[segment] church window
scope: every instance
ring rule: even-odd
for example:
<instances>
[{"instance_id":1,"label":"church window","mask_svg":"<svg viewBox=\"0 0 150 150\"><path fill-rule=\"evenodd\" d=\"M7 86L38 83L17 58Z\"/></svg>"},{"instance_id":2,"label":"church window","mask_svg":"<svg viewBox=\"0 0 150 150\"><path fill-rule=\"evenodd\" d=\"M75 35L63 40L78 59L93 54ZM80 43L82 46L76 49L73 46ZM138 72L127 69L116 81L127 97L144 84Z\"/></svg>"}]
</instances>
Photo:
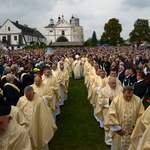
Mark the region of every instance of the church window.
<instances>
[{"instance_id":1,"label":"church window","mask_svg":"<svg viewBox=\"0 0 150 150\"><path fill-rule=\"evenodd\" d=\"M10 27L8 27L8 31L10 31Z\"/></svg>"},{"instance_id":2,"label":"church window","mask_svg":"<svg viewBox=\"0 0 150 150\"><path fill-rule=\"evenodd\" d=\"M65 35L65 31L63 29L62 31L62 35Z\"/></svg>"},{"instance_id":3,"label":"church window","mask_svg":"<svg viewBox=\"0 0 150 150\"><path fill-rule=\"evenodd\" d=\"M14 40L16 41L17 40L17 36L14 36Z\"/></svg>"},{"instance_id":4,"label":"church window","mask_svg":"<svg viewBox=\"0 0 150 150\"><path fill-rule=\"evenodd\" d=\"M3 36L2 38L2 42L5 43L6 41L6 36Z\"/></svg>"}]
</instances>

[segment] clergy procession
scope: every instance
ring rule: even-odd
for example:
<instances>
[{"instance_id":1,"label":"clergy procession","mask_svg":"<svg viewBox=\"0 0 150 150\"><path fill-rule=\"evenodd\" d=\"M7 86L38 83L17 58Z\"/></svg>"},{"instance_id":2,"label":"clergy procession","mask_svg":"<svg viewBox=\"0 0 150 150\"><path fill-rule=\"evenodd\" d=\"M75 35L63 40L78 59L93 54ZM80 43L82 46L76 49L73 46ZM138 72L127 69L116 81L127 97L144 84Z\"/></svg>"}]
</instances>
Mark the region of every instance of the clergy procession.
<instances>
[{"instance_id":1,"label":"clergy procession","mask_svg":"<svg viewBox=\"0 0 150 150\"><path fill-rule=\"evenodd\" d=\"M112 150L146 150L150 149L149 135L150 129L150 116L149 118L150 107L146 108L143 104L149 96L150 76L150 52L140 47L135 51L136 57L132 51L132 47L126 46L111 46L107 47L103 46L101 47L91 47L53 48L52 54L46 54L44 50L32 50L28 51L24 50L10 51L0 51L0 73L1 77L0 86L0 150L49 150L49 144L59 128L57 126L57 119L58 115L63 115L60 108L64 105L68 98L68 91L71 86L70 79L77 81L83 79L88 92L87 99L93 109L93 117L91 114L91 118L94 117L99 126L104 133L104 141L108 148ZM82 88L78 90L82 93Z\"/></svg>"}]
</instances>

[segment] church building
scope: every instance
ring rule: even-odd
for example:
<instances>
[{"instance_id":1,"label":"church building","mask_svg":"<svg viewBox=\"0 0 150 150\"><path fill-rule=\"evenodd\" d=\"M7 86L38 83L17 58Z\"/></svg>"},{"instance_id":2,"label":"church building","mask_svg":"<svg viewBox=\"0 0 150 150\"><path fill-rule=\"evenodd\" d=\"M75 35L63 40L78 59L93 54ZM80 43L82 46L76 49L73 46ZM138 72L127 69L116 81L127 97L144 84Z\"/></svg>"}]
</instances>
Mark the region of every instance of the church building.
<instances>
[{"instance_id":1,"label":"church building","mask_svg":"<svg viewBox=\"0 0 150 150\"><path fill-rule=\"evenodd\" d=\"M60 37L62 37L66 38L67 41L71 43L80 42L80 43L84 41L83 27L81 25L80 27L79 18L72 16L70 20L70 22L68 22L65 20L63 14L61 18L59 15L58 20L55 24L54 21L51 17L49 25L45 27L46 33L45 38L46 36L46 42L47 40L46 44L50 44L53 43L58 42Z\"/></svg>"}]
</instances>

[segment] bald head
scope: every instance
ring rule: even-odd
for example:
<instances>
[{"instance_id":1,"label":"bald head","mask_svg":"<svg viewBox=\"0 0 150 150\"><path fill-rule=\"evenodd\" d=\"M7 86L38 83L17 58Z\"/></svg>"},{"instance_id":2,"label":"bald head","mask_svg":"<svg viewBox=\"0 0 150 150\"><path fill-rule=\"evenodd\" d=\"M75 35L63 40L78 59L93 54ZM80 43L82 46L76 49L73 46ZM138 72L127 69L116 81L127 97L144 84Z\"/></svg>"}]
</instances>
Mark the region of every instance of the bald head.
<instances>
[{"instance_id":1,"label":"bald head","mask_svg":"<svg viewBox=\"0 0 150 150\"><path fill-rule=\"evenodd\" d=\"M34 82L37 87L40 87L42 83L42 78L38 75L34 78Z\"/></svg>"},{"instance_id":2,"label":"bald head","mask_svg":"<svg viewBox=\"0 0 150 150\"><path fill-rule=\"evenodd\" d=\"M109 77L108 82L109 86L114 89L116 88L116 77Z\"/></svg>"}]
</instances>

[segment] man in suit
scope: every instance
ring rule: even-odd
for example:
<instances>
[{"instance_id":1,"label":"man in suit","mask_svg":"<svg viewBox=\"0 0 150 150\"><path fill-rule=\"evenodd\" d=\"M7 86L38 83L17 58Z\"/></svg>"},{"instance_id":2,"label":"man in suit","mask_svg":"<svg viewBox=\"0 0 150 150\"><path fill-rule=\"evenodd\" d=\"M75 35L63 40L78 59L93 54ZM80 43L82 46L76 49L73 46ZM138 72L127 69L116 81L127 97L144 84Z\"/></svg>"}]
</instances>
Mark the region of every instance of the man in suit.
<instances>
[{"instance_id":1,"label":"man in suit","mask_svg":"<svg viewBox=\"0 0 150 150\"><path fill-rule=\"evenodd\" d=\"M132 86L133 87L137 80L136 77L136 69L132 67L130 70L130 79L129 86Z\"/></svg>"},{"instance_id":2,"label":"man in suit","mask_svg":"<svg viewBox=\"0 0 150 150\"><path fill-rule=\"evenodd\" d=\"M107 57L104 57L104 60L102 66L103 66L103 70L105 70L107 74L108 77L110 73L110 69L111 63L109 62Z\"/></svg>"},{"instance_id":3,"label":"man in suit","mask_svg":"<svg viewBox=\"0 0 150 150\"><path fill-rule=\"evenodd\" d=\"M118 78L121 82L122 84L125 77L125 69L123 65L120 65L119 68L118 74Z\"/></svg>"},{"instance_id":4,"label":"man in suit","mask_svg":"<svg viewBox=\"0 0 150 150\"><path fill-rule=\"evenodd\" d=\"M127 69L125 71L125 77L123 81L123 86L125 86L129 85L130 79L130 71L131 70Z\"/></svg>"},{"instance_id":5,"label":"man in suit","mask_svg":"<svg viewBox=\"0 0 150 150\"><path fill-rule=\"evenodd\" d=\"M134 84L133 89L134 87L134 94L138 96L142 99L143 99L147 91L147 85L144 79L145 77L145 76L144 72L141 72L137 73L137 82Z\"/></svg>"}]
</instances>

